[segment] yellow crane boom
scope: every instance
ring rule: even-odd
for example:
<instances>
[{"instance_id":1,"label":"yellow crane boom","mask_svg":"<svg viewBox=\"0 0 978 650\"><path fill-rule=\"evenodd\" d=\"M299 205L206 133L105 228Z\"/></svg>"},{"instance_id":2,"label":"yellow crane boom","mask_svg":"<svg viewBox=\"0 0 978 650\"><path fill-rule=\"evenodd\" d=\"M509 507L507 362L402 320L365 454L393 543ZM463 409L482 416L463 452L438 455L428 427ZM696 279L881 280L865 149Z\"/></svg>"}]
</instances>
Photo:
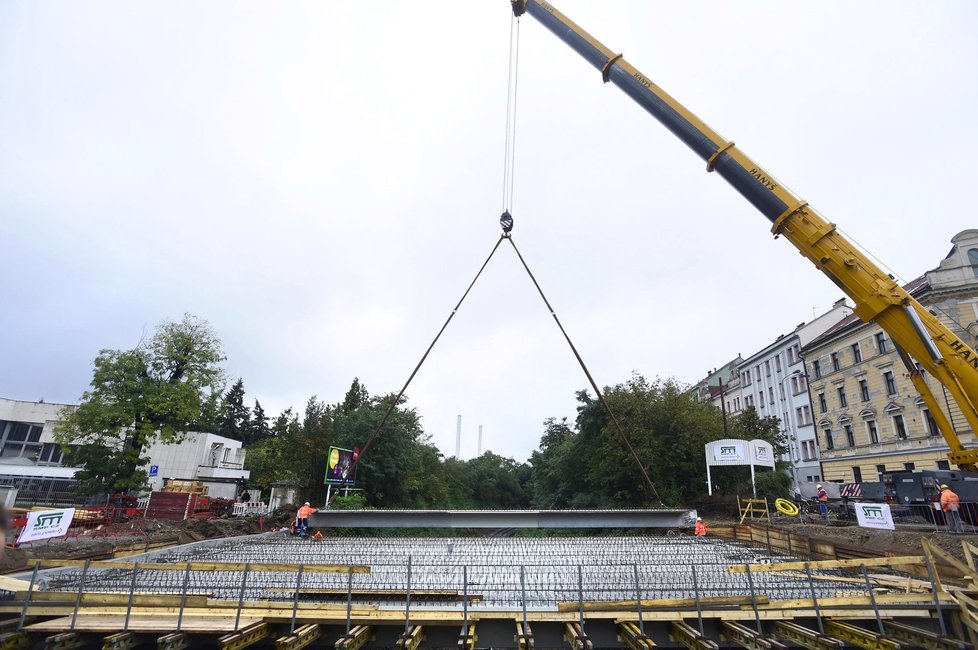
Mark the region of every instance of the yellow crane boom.
<instances>
[{"instance_id":1,"label":"yellow crane boom","mask_svg":"<svg viewBox=\"0 0 978 650\"><path fill-rule=\"evenodd\" d=\"M541 0L511 0L515 15L530 14L600 71L604 82L611 82L642 106L705 161L707 171L719 174L771 221L774 237L783 236L853 300L856 314L865 321L875 321L891 338L900 351L912 379L933 413L950 448L949 459L964 470L978 470L978 449L966 449L940 410L920 374L921 370L931 374L946 387L960 407L972 430L978 433L978 353L957 336L843 236L805 201L796 196L730 141L721 136L627 61L622 55L608 48L562 14L551 3Z\"/></svg>"}]
</instances>

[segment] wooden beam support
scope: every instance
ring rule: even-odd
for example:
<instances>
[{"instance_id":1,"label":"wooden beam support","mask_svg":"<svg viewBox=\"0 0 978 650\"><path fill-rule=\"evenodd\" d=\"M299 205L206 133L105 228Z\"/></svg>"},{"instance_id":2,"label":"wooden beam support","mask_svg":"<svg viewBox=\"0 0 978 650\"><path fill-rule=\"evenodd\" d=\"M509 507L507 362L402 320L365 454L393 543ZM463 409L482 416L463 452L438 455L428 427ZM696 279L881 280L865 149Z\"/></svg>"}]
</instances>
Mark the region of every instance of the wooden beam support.
<instances>
[{"instance_id":1,"label":"wooden beam support","mask_svg":"<svg viewBox=\"0 0 978 650\"><path fill-rule=\"evenodd\" d=\"M514 640L518 645L518 650L532 650L534 647L534 642L533 635L528 622L524 625L523 621L517 620L516 622L516 635L514 636Z\"/></svg>"},{"instance_id":2,"label":"wooden beam support","mask_svg":"<svg viewBox=\"0 0 978 650\"><path fill-rule=\"evenodd\" d=\"M812 570L824 570L844 568L853 568L881 566L925 565L924 556L899 556L897 557L865 558L803 562L787 562L764 564L750 564L751 573L760 573L782 571L804 571L807 563ZM744 564L728 566L728 573L744 573L746 569Z\"/></svg>"},{"instance_id":3,"label":"wooden beam support","mask_svg":"<svg viewBox=\"0 0 978 650\"><path fill-rule=\"evenodd\" d=\"M457 643L457 650L474 650L477 641L476 624L471 622L466 628L463 624Z\"/></svg>"},{"instance_id":4,"label":"wooden beam support","mask_svg":"<svg viewBox=\"0 0 978 650\"><path fill-rule=\"evenodd\" d=\"M695 629L683 621L673 621L670 627L670 639L680 643L691 650L718 650L718 645L713 641L708 639Z\"/></svg>"},{"instance_id":5,"label":"wooden beam support","mask_svg":"<svg viewBox=\"0 0 978 650\"><path fill-rule=\"evenodd\" d=\"M412 625L407 632L401 635L395 643L396 650L417 650L424 639L425 635L422 626L418 625Z\"/></svg>"},{"instance_id":6,"label":"wooden beam support","mask_svg":"<svg viewBox=\"0 0 978 650\"><path fill-rule=\"evenodd\" d=\"M184 633L176 632L157 638L157 650L184 650L190 647L190 641Z\"/></svg>"},{"instance_id":7,"label":"wooden beam support","mask_svg":"<svg viewBox=\"0 0 978 650\"><path fill-rule=\"evenodd\" d=\"M650 637L645 636L634 622L627 621L625 622L619 622L617 627L618 631L617 637L619 641L623 642L630 650L650 650L657 646Z\"/></svg>"},{"instance_id":8,"label":"wooden beam support","mask_svg":"<svg viewBox=\"0 0 978 650\"><path fill-rule=\"evenodd\" d=\"M351 628L350 632L340 637L336 642L334 646L336 650L358 650L368 642L374 638L371 627L364 625L358 625Z\"/></svg>"},{"instance_id":9,"label":"wooden beam support","mask_svg":"<svg viewBox=\"0 0 978 650\"><path fill-rule=\"evenodd\" d=\"M267 624L263 622L256 622L238 631L219 637L218 642L218 648L221 650L240 650L256 643L271 635L271 630Z\"/></svg>"},{"instance_id":10,"label":"wooden beam support","mask_svg":"<svg viewBox=\"0 0 978 650\"><path fill-rule=\"evenodd\" d=\"M889 637L905 642L912 646L932 650L967 650L970 644L947 637L943 637L933 632L924 630L888 619L883 619L884 629Z\"/></svg>"},{"instance_id":11,"label":"wooden beam support","mask_svg":"<svg viewBox=\"0 0 978 650\"><path fill-rule=\"evenodd\" d=\"M565 624L565 629L564 638L568 643L572 650L593 650L593 644L584 632L579 622L570 622Z\"/></svg>"},{"instance_id":12,"label":"wooden beam support","mask_svg":"<svg viewBox=\"0 0 978 650\"><path fill-rule=\"evenodd\" d=\"M21 632L7 632L0 634L0 650L20 650L28 648L32 646L33 642L31 638L28 634Z\"/></svg>"},{"instance_id":13,"label":"wooden beam support","mask_svg":"<svg viewBox=\"0 0 978 650\"><path fill-rule=\"evenodd\" d=\"M832 619L825 621L826 632L833 636L868 650L902 650L908 647L899 642L857 626Z\"/></svg>"},{"instance_id":14,"label":"wooden beam support","mask_svg":"<svg viewBox=\"0 0 978 650\"><path fill-rule=\"evenodd\" d=\"M132 632L120 632L106 637L102 646L102 650L130 650L139 645L139 641Z\"/></svg>"},{"instance_id":15,"label":"wooden beam support","mask_svg":"<svg viewBox=\"0 0 978 650\"><path fill-rule=\"evenodd\" d=\"M275 643L276 650L298 650L311 644L320 637L321 631L319 624L307 624L296 629L294 633L278 638Z\"/></svg>"},{"instance_id":16,"label":"wooden beam support","mask_svg":"<svg viewBox=\"0 0 978 650\"><path fill-rule=\"evenodd\" d=\"M832 650L843 649L846 644L842 641L819 633L792 622L784 621L778 621L773 624L773 630L775 634L809 650Z\"/></svg>"},{"instance_id":17,"label":"wooden beam support","mask_svg":"<svg viewBox=\"0 0 978 650\"><path fill-rule=\"evenodd\" d=\"M728 640L750 650L787 650L787 646L773 639L769 639L739 623L731 621L722 621L721 632L723 640Z\"/></svg>"},{"instance_id":18,"label":"wooden beam support","mask_svg":"<svg viewBox=\"0 0 978 650\"><path fill-rule=\"evenodd\" d=\"M72 632L68 632L51 636L46 639L43 646L44 650L71 650L75 648L83 648L87 645L84 638L79 634Z\"/></svg>"}]
</instances>

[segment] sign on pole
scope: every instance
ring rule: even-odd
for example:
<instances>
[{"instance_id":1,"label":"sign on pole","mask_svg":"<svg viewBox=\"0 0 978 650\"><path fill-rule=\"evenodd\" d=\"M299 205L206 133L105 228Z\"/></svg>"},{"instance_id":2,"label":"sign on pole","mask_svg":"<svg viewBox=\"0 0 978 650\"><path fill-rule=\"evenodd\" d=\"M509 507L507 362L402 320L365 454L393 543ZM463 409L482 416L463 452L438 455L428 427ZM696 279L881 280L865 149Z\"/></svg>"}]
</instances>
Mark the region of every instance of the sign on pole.
<instances>
[{"instance_id":1,"label":"sign on pole","mask_svg":"<svg viewBox=\"0 0 978 650\"><path fill-rule=\"evenodd\" d=\"M355 483L356 466L355 451L336 447L330 447L328 455L328 463L323 483L349 486Z\"/></svg>"},{"instance_id":2,"label":"sign on pole","mask_svg":"<svg viewBox=\"0 0 978 650\"><path fill-rule=\"evenodd\" d=\"M895 526L893 520L889 504L869 503L857 503L854 503L858 525L862 527L891 530L895 530Z\"/></svg>"},{"instance_id":3,"label":"sign on pole","mask_svg":"<svg viewBox=\"0 0 978 650\"><path fill-rule=\"evenodd\" d=\"M722 439L705 444L707 471L708 494L712 495L711 466L729 466L750 465L752 488L755 481L754 466L759 465L775 468L775 460L772 444L759 439L749 441L738 439ZM756 486L753 493L756 497Z\"/></svg>"},{"instance_id":4,"label":"sign on pole","mask_svg":"<svg viewBox=\"0 0 978 650\"><path fill-rule=\"evenodd\" d=\"M74 507L69 509L35 511L29 512L27 516L27 522L17 539L16 544L20 544L37 540L64 536L70 526L75 511Z\"/></svg>"}]
</instances>

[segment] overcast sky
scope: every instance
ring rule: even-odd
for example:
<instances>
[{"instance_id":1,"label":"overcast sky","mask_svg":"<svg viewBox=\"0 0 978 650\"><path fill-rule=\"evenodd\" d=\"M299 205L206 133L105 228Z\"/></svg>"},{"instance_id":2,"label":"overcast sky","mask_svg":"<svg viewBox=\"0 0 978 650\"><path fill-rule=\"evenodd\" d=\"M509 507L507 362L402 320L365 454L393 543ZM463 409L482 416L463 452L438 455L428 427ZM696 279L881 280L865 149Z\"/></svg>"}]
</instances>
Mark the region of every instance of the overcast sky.
<instances>
[{"instance_id":1,"label":"overcast sky","mask_svg":"<svg viewBox=\"0 0 978 650\"><path fill-rule=\"evenodd\" d=\"M46 2L2 0L0 15L0 397L72 403L85 391L99 349L130 347L160 322L190 312L209 321L226 345L226 371L272 414L315 395L329 403L340 400L355 376L374 394L398 391L499 236L510 10L507 0L452 2ZM938 265L956 232L976 225L972 202L978 141L978 2L659 2L558 0L557 7L667 90L906 280ZM783 240L773 240L768 222L667 131L528 15L521 26L513 236L600 386L622 383L634 372L692 383L739 353L750 355L842 297L837 288ZM575 416L575 397L587 381L511 250L501 248L407 391L428 433L446 455L454 454L456 415L463 415L462 458L475 456L477 425L484 425L484 449L522 460L537 446L545 417Z\"/></svg>"}]
</instances>

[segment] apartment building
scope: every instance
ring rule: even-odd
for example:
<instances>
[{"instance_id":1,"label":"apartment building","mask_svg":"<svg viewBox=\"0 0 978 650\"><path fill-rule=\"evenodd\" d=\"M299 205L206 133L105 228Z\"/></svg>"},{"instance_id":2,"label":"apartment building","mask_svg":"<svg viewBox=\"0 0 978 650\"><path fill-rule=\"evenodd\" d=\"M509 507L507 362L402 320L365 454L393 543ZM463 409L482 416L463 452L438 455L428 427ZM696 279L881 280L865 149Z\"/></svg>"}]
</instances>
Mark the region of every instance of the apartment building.
<instances>
[{"instance_id":1,"label":"apartment building","mask_svg":"<svg viewBox=\"0 0 978 650\"><path fill-rule=\"evenodd\" d=\"M753 407L761 417L774 416L781 421L781 430L788 447L788 455L778 460L791 462L790 472L794 491L800 492L800 483L815 483L822 479L815 433L811 399L808 388L808 380L800 349L851 314L853 309L843 299L836 302L831 309L808 323L802 323L791 332L780 336L772 343L740 363L738 367L742 400L745 408Z\"/></svg>"},{"instance_id":2,"label":"apartment building","mask_svg":"<svg viewBox=\"0 0 978 650\"><path fill-rule=\"evenodd\" d=\"M914 387L889 336L873 323L865 323L851 315L801 349L808 371L815 412L815 425L824 478L828 481L877 481L883 471L950 468L945 454L949 449L928 409ZM978 230L966 230L953 237L951 251L938 267L903 287L921 303L928 307L961 339L975 346L978 329ZM924 377L965 446L974 446L975 436L955 402L943 400L943 388L933 377Z\"/></svg>"}]
</instances>

